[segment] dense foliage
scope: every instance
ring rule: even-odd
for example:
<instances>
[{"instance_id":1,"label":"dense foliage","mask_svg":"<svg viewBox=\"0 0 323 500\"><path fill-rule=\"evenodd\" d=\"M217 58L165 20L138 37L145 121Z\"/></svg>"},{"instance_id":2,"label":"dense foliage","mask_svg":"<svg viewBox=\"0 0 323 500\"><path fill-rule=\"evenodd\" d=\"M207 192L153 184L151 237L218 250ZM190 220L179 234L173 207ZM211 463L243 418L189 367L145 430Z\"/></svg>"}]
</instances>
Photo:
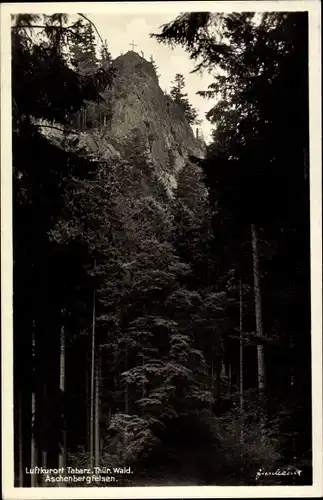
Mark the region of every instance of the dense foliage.
<instances>
[{"instance_id":1,"label":"dense foliage","mask_svg":"<svg viewBox=\"0 0 323 500\"><path fill-rule=\"evenodd\" d=\"M201 162L213 207L213 222L215 253L222 272L232 272L247 285L252 285L256 268L252 265L251 234L258 233L258 265L261 284L262 330L247 317L247 340L265 344L265 358L267 411L281 415L280 424L285 434L283 453L298 462L310 463L311 405L310 393L311 381L310 355L309 186L308 153L309 149L308 108L308 22L306 13L266 13L260 16L253 13L216 14L206 13L191 13L179 16L175 21L164 26L157 38L163 42L183 45L196 63L196 70L209 70L214 77L214 81L207 90L198 93L214 102L207 116L214 126L213 137L205 159ZM307 423L302 442L298 441L296 429L301 425L301 420Z\"/></svg>"},{"instance_id":2,"label":"dense foliage","mask_svg":"<svg viewBox=\"0 0 323 500\"><path fill-rule=\"evenodd\" d=\"M190 159L177 176L177 185L171 197L157 172L139 129L123 140L121 156L109 157L99 150L91 156L79 146L78 136L106 126L111 109L109 98L114 75L113 62L105 41L98 52L92 24L83 16L70 26L66 15L14 17L12 26L14 269L15 478L18 486L35 486L36 477L25 473L26 467L72 465L79 467L132 467L133 476L120 476L118 485L167 483L224 484L279 484L277 477L256 480L256 470L291 465L304 471L299 484L311 482L309 243L307 73L307 20L305 14L264 14L256 24L252 14L211 15L207 13L185 14L163 29L159 40L183 44L194 60L202 56L202 68L218 70L213 84L203 94L215 100L208 116L215 127L205 160ZM182 75L177 75L171 97L181 103L187 102ZM287 476L285 484L295 484L298 476ZM197 119L190 104L184 113L192 112L190 124ZM224 42L218 42L214 33L222 34Z\"/></svg>"},{"instance_id":3,"label":"dense foliage","mask_svg":"<svg viewBox=\"0 0 323 500\"><path fill-rule=\"evenodd\" d=\"M69 245L62 245L51 238L50 233L59 221L64 221L69 215L65 197L82 181L90 180L95 173L97 166L83 156L77 147L77 130L63 141L63 147L48 140L48 132L57 130L64 134L70 132L70 116L82 109L86 101L100 102L96 73L85 75L75 72L68 61L67 47L79 40L78 29L80 23L68 27L66 16L58 14L53 16L18 15L13 19L12 34L12 82L13 171L14 303L15 403L17 420L16 425L20 426L24 445L21 452L21 464L30 462L31 447L26 445L33 435L37 441L38 450L48 453L48 464L54 463L60 441L62 405L66 403L59 389L59 366L57 362L60 346L61 329L67 325L68 341L87 324L88 289L90 278L86 271L91 258L82 241L76 240ZM36 394L37 406L32 403L32 394ZM23 422L17 422L24 415ZM16 440L15 446L20 446Z\"/></svg>"}]
</instances>

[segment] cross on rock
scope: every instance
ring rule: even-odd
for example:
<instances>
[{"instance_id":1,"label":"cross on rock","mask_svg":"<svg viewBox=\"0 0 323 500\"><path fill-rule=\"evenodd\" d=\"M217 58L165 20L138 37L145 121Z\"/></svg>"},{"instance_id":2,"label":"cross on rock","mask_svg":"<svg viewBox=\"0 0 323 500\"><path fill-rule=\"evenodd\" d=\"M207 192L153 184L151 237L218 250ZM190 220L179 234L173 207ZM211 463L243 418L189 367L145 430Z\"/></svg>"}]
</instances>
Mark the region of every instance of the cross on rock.
<instances>
[{"instance_id":1,"label":"cross on rock","mask_svg":"<svg viewBox=\"0 0 323 500\"><path fill-rule=\"evenodd\" d=\"M134 51L134 48L138 46L135 44L134 45L134 41L131 41L133 42L128 45L132 46L132 50Z\"/></svg>"}]
</instances>

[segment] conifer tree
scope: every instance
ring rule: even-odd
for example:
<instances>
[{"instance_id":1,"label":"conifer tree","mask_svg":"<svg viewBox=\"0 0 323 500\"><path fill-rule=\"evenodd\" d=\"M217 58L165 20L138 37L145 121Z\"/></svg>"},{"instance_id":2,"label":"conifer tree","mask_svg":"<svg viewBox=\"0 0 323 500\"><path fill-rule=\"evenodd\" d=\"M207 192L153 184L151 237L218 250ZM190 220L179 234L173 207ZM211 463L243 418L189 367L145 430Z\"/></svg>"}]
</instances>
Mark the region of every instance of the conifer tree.
<instances>
[{"instance_id":1,"label":"conifer tree","mask_svg":"<svg viewBox=\"0 0 323 500\"><path fill-rule=\"evenodd\" d=\"M107 40L104 40L104 42L100 48L100 57L98 62L99 62L100 67L107 71L111 69L112 61L112 57L110 52L109 52Z\"/></svg>"},{"instance_id":2,"label":"conifer tree","mask_svg":"<svg viewBox=\"0 0 323 500\"><path fill-rule=\"evenodd\" d=\"M98 60L96 54L96 43L94 29L91 23L82 23L78 27L78 35L77 39L72 46L70 50L72 63L77 72L84 76L95 74L98 68ZM104 56L108 56L108 52L105 52L105 48L103 48Z\"/></svg>"},{"instance_id":3,"label":"conifer tree","mask_svg":"<svg viewBox=\"0 0 323 500\"><path fill-rule=\"evenodd\" d=\"M24 467L35 465L40 453L48 458L47 466L57 466L60 447L66 451L63 441L66 395L60 389L59 359L62 321L61 311L66 309L68 319L78 307L76 296L83 270L85 256L73 264L71 248L52 239L51 232L58 220L63 220L66 213L66 189L78 179L90 178L95 168L95 164L78 155L76 147L66 150L49 138L51 129L58 129L62 132L69 129L69 118L72 113L80 110L86 100L99 99L98 89L72 70L68 63L69 35L78 36L78 24L67 27L67 16L58 14L51 16L18 15L13 18L12 33L13 125L13 193L14 215L14 310L15 392L22 392L23 396L20 409L27 423L15 436L19 436L20 444L26 451L24 455ZM69 342L79 325L73 329L69 318L65 339ZM38 29L44 29L44 38L35 38L31 34ZM32 218L33 226L27 238L26 231ZM31 285L27 293L25 288L27 282Z\"/></svg>"},{"instance_id":4,"label":"conifer tree","mask_svg":"<svg viewBox=\"0 0 323 500\"><path fill-rule=\"evenodd\" d=\"M149 60L153 67L158 78L160 77L159 70L154 58L153 57L152 55L151 55Z\"/></svg>"},{"instance_id":5,"label":"conifer tree","mask_svg":"<svg viewBox=\"0 0 323 500\"><path fill-rule=\"evenodd\" d=\"M176 75L171 87L170 94L173 99L175 103L179 105L183 111L189 123L192 124L196 122L198 114L196 110L190 103L187 96L187 93L184 93L183 91L185 87L185 80L183 75L178 73Z\"/></svg>"},{"instance_id":6,"label":"conifer tree","mask_svg":"<svg viewBox=\"0 0 323 500\"><path fill-rule=\"evenodd\" d=\"M309 235L309 188L304 176L304 151L308 151L308 28L307 13L266 13L256 19L254 13L217 14L206 12L182 14L162 28L161 33L154 35L160 42L182 45L196 62L196 69L217 70L214 81L206 91L201 91L200 95L216 100L206 117L216 126L213 132L213 141L208 150L206 161L201 162L214 208L214 227L225 225L226 248L232 250L222 257L233 257L231 267L237 268L245 283L251 284L252 268L252 238L254 246L255 304L256 316L249 328L250 333L257 327L258 335L255 341L258 345L259 386L263 387L263 352L272 352L268 333L275 329L269 318L277 308L276 297L265 292L270 283L284 295L286 285L284 276L288 267L289 283L293 282L296 291L293 300L286 290L286 294L295 305L303 304L302 313L290 314L289 319L281 312L277 312L284 324L285 334L279 334L281 352L288 350L285 338L297 330L297 343L308 353L309 343L308 316L309 279L308 238L299 239L301 234ZM291 233L295 235L293 257L298 264L292 272L286 248L290 249ZM270 380L273 376L278 387L286 376L280 375L280 383L272 372L267 378L266 388L272 396L275 387ZM310 399L302 387L296 398L309 403ZM299 287L298 266L302 267L303 291ZM249 257L241 259L241 248L249 248ZM296 325L292 316L303 324L303 333ZM274 363L273 359L265 365L267 372ZM268 248L277 248L268 259ZM278 391L284 400L289 392ZM305 448L308 457L309 434ZM216 232L218 241L222 232ZM307 318L307 328L302 318ZM261 339L261 331L267 333Z\"/></svg>"}]
</instances>

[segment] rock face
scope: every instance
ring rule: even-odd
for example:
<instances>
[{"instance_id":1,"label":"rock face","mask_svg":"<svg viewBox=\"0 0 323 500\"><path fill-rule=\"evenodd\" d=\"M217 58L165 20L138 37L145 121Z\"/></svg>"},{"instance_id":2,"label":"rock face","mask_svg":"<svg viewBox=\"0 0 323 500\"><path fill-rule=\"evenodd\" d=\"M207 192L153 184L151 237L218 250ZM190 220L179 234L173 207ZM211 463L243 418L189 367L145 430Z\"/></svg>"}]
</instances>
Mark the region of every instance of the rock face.
<instances>
[{"instance_id":1,"label":"rock face","mask_svg":"<svg viewBox=\"0 0 323 500\"><path fill-rule=\"evenodd\" d=\"M158 84L158 79L152 64L141 57L136 53L131 51L126 54L117 58L114 63L117 70L117 74L114 84L111 127L109 136L121 139L135 129L139 129L145 137L152 153L154 160L164 163L168 161L168 151L176 151L179 157L185 157L188 152L198 156L203 154L201 144L195 140L193 132L181 108L165 95Z\"/></svg>"},{"instance_id":2,"label":"rock face","mask_svg":"<svg viewBox=\"0 0 323 500\"><path fill-rule=\"evenodd\" d=\"M112 116L108 123L100 131L86 132L86 138L84 137L87 149L93 152L99 148L107 157L118 153L122 155L123 143L134 137L140 141L154 163L159 176L170 189L175 188L177 174L184 166L189 155L200 157L204 155L205 144L194 137L193 131L180 107L172 101L170 97L164 94L158 83L158 78L152 64L135 52L130 51L114 60L114 65L116 73L112 90L107 90L104 95L112 104Z\"/></svg>"},{"instance_id":3,"label":"rock face","mask_svg":"<svg viewBox=\"0 0 323 500\"><path fill-rule=\"evenodd\" d=\"M179 174L187 162L188 156L203 157L205 152L205 143L194 137L193 131L180 107L168 96L164 94L158 83L158 78L152 64L135 52L130 51L114 60L115 75L112 89L108 89L102 94L108 103L110 119L102 126L96 126L80 133L79 138L79 146L85 149L88 154L105 159L116 157L123 157L127 159L126 149L129 144L134 144L147 154L153 164L158 177L167 189L170 195L176 187ZM60 141L59 137L52 130L49 134L52 140ZM95 109L93 102L90 106Z\"/></svg>"}]
</instances>

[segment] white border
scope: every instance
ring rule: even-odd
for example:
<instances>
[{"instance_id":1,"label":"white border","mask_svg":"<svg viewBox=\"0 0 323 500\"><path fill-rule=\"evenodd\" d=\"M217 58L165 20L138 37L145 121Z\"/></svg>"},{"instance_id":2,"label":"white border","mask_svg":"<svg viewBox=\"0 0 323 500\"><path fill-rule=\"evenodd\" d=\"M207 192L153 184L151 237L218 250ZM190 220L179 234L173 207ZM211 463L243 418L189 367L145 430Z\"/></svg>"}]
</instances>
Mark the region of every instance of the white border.
<instances>
[{"instance_id":1,"label":"white border","mask_svg":"<svg viewBox=\"0 0 323 500\"><path fill-rule=\"evenodd\" d=\"M277 1L190 2L110 2L50 3L6 3L1 6L1 250L2 350L2 472L3 498L7 500L24 499L87 498L91 496L98 498L221 498L319 497L323 494L322 481L322 316L322 276L321 159L321 9L319 0L292 1ZM94 488L83 487L75 488L14 488L13 459L13 384L12 309L12 189L11 168L12 162L11 139L11 93L10 14L24 12L32 13L79 12L98 14L155 14L167 12L177 14L182 11L208 11L220 12L245 11L309 11L310 130L310 173L311 245L311 290L313 403L313 486L257 486L154 487Z\"/></svg>"}]
</instances>

